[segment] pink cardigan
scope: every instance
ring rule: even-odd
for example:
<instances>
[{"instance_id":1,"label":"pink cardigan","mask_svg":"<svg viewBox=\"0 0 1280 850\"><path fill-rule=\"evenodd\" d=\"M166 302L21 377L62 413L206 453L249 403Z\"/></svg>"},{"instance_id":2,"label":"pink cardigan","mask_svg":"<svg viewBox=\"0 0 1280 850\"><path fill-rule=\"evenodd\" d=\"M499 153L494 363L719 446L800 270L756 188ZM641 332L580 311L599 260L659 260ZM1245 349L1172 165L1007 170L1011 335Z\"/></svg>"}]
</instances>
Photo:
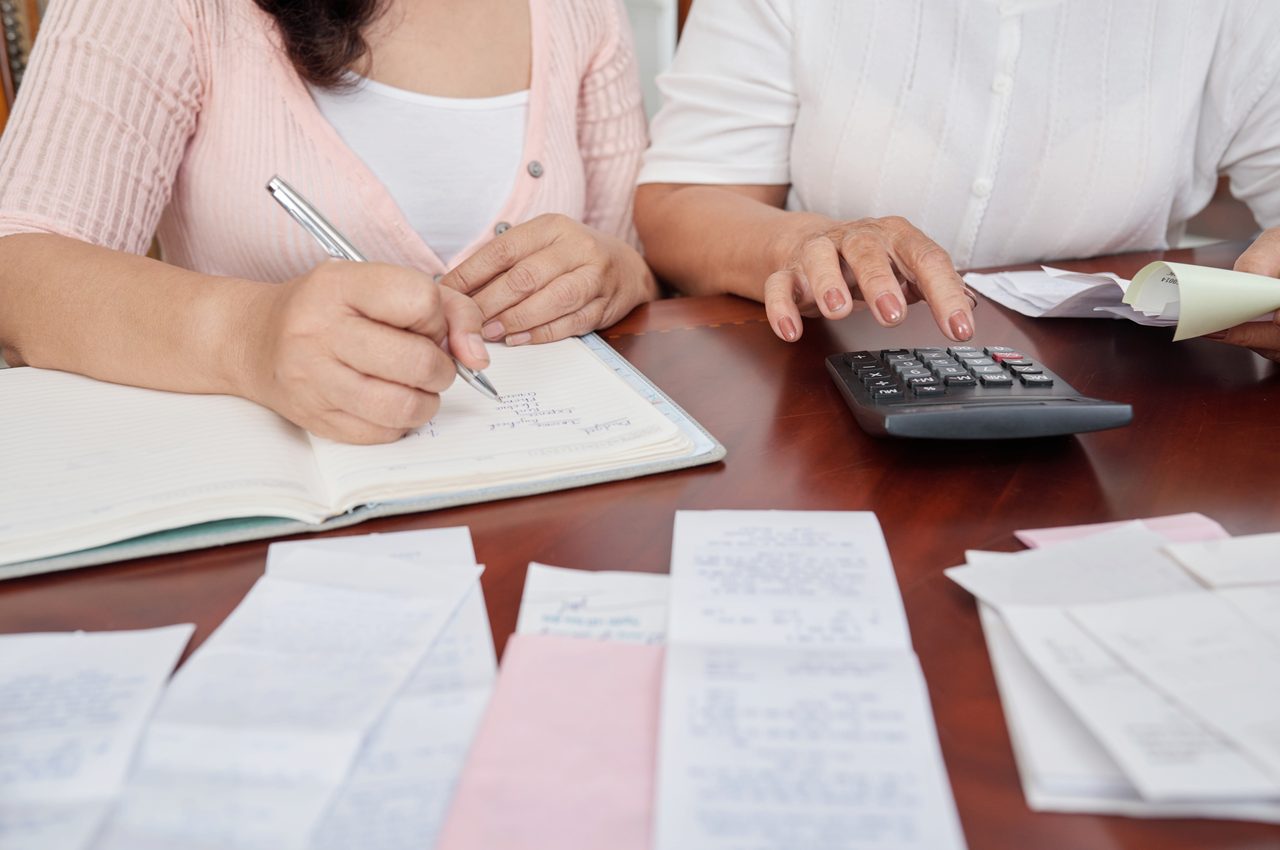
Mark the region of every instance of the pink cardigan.
<instances>
[{"instance_id":1,"label":"pink cardigan","mask_svg":"<svg viewBox=\"0 0 1280 850\"><path fill-rule=\"evenodd\" d=\"M249 0L54 0L49 7L18 102L0 143L0 236L25 232L57 233L123 251L143 253L157 233L166 261L200 272L265 281L282 281L308 270L326 255L265 191L267 179L278 173L308 198L371 259L441 273L447 268L406 221L388 192L323 118L282 50L272 19ZM634 242L630 205L646 133L634 52L621 0L532 0L532 82L522 172L496 219L461 254L467 256L502 228L553 211Z\"/></svg>"}]
</instances>

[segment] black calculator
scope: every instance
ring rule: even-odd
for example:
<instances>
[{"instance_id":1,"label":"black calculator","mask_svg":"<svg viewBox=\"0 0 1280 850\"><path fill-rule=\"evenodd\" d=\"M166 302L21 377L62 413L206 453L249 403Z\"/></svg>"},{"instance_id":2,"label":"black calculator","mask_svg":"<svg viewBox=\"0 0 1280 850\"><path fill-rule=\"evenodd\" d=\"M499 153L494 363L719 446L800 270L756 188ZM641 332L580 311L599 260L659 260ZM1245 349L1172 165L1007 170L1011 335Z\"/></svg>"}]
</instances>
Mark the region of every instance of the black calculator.
<instances>
[{"instance_id":1,"label":"black calculator","mask_svg":"<svg viewBox=\"0 0 1280 850\"><path fill-rule=\"evenodd\" d=\"M1120 427L1132 421L1131 405L1082 396L1052 371L1010 346L962 346L856 351L832 355L826 359L827 368L861 428L872 435L932 439L1004 439L1054 436Z\"/></svg>"}]
</instances>

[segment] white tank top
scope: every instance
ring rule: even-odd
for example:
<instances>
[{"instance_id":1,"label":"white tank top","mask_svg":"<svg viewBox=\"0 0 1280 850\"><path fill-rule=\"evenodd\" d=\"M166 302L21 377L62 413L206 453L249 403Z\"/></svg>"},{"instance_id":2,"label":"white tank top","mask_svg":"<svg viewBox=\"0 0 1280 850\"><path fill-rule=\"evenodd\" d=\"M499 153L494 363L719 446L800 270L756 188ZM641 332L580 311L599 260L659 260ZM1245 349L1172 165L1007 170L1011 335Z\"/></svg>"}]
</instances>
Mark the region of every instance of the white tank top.
<instances>
[{"instance_id":1,"label":"white tank top","mask_svg":"<svg viewBox=\"0 0 1280 850\"><path fill-rule=\"evenodd\" d=\"M322 115L388 190L409 223L445 264L451 266L460 251L488 230L513 189L521 163L529 96L528 90L484 99L446 98L415 93L361 78L354 89L335 91L312 87L311 93Z\"/></svg>"}]
</instances>

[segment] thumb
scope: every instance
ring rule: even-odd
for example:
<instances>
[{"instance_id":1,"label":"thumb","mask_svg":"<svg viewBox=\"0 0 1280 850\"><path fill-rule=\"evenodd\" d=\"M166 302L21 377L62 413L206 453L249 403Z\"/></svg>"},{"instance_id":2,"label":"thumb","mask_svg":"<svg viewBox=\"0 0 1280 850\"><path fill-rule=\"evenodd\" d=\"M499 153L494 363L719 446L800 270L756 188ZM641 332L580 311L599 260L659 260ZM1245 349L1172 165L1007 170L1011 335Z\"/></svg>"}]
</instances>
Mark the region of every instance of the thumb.
<instances>
[{"instance_id":1,"label":"thumb","mask_svg":"<svg viewBox=\"0 0 1280 850\"><path fill-rule=\"evenodd\" d=\"M482 311L471 298L447 287L441 287L440 292L442 309L447 327L447 338L443 345L448 351L465 365L475 371L489 366L490 358L480 331L483 320Z\"/></svg>"}]
</instances>

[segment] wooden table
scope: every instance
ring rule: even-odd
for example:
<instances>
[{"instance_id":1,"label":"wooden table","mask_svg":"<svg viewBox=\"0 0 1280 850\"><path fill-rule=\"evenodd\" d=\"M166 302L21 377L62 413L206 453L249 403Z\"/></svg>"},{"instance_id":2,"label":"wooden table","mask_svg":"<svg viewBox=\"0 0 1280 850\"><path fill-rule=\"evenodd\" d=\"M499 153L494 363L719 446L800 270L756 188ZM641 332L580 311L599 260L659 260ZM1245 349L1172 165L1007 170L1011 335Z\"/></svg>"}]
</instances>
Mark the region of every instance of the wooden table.
<instances>
[{"instance_id":1,"label":"wooden table","mask_svg":"<svg viewBox=\"0 0 1280 850\"><path fill-rule=\"evenodd\" d=\"M725 297L668 300L640 308L604 336L725 444L729 457L718 465L567 492L371 522L344 533L470 525L479 559L488 566L482 581L499 652L514 629L526 564L532 560L575 568L666 572L675 509L746 508L873 510L880 517L899 578L915 645L928 680L942 745L971 849L1280 848L1280 827L1207 821L1161 821L1031 813L1025 805L973 600L941 574L970 548L1015 549L1014 529L1201 511L1237 534L1280 530L1280 368L1248 352L1208 341L1170 343L1171 331L1106 320L1029 320L984 301L977 311L978 342L1012 345L1047 364L1085 394L1133 403L1135 422L1125 429L1058 440L962 445L872 440L858 430L822 366L825 355L842 350L946 343L923 306L912 309L904 327L886 332L861 313L841 323L808 322L802 341L790 346L775 339L758 304ZM253 543L6 582L0 585L0 632L148 627L185 621L198 623L194 647L231 611L263 571L267 543ZM1154 255L1132 255L1061 265L1131 274ZM1169 257L1228 267L1242 246L1228 244Z\"/></svg>"}]
</instances>

